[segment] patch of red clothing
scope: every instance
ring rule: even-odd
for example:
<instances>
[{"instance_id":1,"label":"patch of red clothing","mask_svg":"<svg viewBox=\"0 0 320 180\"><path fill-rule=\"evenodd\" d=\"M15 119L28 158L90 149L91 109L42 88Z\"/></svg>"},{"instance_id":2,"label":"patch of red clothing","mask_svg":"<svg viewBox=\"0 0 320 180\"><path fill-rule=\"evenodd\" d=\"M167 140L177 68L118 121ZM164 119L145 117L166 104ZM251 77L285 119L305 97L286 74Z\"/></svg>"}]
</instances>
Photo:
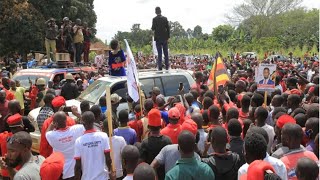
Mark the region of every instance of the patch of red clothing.
<instances>
[{"instance_id":1,"label":"patch of red clothing","mask_svg":"<svg viewBox=\"0 0 320 180\"><path fill-rule=\"evenodd\" d=\"M6 131L0 134L0 140L1 156L4 157L5 157L5 156L7 153L7 139L13 135L11 132L8 132ZM7 169L3 169L5 168L1 169L1 175L4 177L9 177L9 173L8 173Z\"/></svg>"},{"instance_id":2,"label":"patch of red clothing","mask_svg":"<svg viewBox=\"0 0 320 180\"><path fill-rule=\"evenodd\" d=\"M29 93L29 97L31 100L30 109L34 109L36 105L36 101L38 92L40 91L38 89L34 84L31 89L31 92Z\"/></svg>"},{"instance_id":3,"label":"patch of red clothing","mask_svg":"<svg viewBox=\"0 0 320 180\"><path fill-rule=\"evenodd\" d=\"M10 101L15 99L15 97L13 93L5 88L3 89L6 93L6 100Z\"/></svg>"},{"instance_id":4,"label":"patch of red clothing","mask_svg":"<svg viewBox=\"0 0 320 180\"><path fill-rule=\"evenodd\" d=\"M10 101L6 100L5 101L2 105L2 103L0 103L0 112L1 116L0 121L0 132L3 132L5 128L6 116L7 116L9 112L8 107L8 102Z\"/></svg>"},{"instance_id":5,"label":"patch of red clothing","mask_svg":"<svg viewBox=\"0 0 320 180\"><path fill-rule=\"evenodd\" d=\"M52 153L53 149L49 144L47 140L45 135L47 130L49 126L52 122L53 120L53 116L45 120L42 127L41 135L40 146L40 150L39 154L46 158L50 156ZM76 124L75 120L68 116L67 117L67 122L66 120L67 126L72 126Z\"/></svg>"},{"instance_id":6,"label":"patch of red clothing","mask_svg":"<svg viewBox=\"0 0 320 180\"><path fill-rule=\"evenodd\" d=\"M138 142L141 142L141 138L143 133L143 125L141 120L136 120L128 122L128 126L136 131L137 139Z\"/></svg>"},{"instance_id":7,"label":"patch of red clothing","mask_svg":"<svg viewBox=\"0 0 320 180\"><path fill-rule=\"evenodd\" d=\"M160 134L168 136L171 140L173 144L177 144L178 142L178 136L180 133L182 129L181 130L181 125L179 124L168 124L165 128L160 131Z\"/></svg>"}]
</instances>

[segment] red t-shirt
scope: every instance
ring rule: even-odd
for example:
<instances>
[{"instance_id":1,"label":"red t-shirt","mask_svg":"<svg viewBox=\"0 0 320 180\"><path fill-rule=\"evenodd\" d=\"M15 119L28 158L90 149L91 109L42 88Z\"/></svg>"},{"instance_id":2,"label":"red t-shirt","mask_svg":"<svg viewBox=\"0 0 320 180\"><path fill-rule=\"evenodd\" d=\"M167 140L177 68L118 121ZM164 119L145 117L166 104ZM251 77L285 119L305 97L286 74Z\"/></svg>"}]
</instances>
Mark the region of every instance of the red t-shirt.
<instances>
[{"instance_id":1,"label":"red t-shirt","mask_svg":"<svg viewBox=\"0 0 320 180\"><path fill-rule=\"evenodd\" d=\"M136 120L128 122L128 126L136 131L137 139L138 142L141 142L141 138L143 133L143 125L141 120Z\"/></svg>"},{"instance_id":2,"label":"red t-shirt","mask_svg":"<svg viewBox=\"0 0 320 180\"><path fill-rule=\"evenodd\" d=\"M7 139L13 135L11 132L8 132L6 131L0 134L0 140L1 154L2 158L3 156L4 158L7 153ZM7 169L1 169L1 175L4 177L9 177L9 173L8 173Z\"/></svg>"},{"instance_id":3,"label":"red t-shirt","mask_svg":"<svg viewBox=\"0 0 320 180\"><path fill-rule=\"evenodd\" d=\"M40 152L39 154L46 158L50 156L52 154L53 150L51 146L49 144L47 140L45 135L47 130L47 129L52 122L53 121L53 117L49 117L49 118L45 120L43 124L41 133L40 148ZM67 122L66 120L67 126L72 126L76 124L75 120L68 116L67 117Z\"/></svg>"},{"instance_id":4,"label":"red t-shirt","mask_svg":"<svg viewBox=\"0 0 320 180\"><path fill-rule=\"evenodd\" d=\"M170 138L173 144L177 144L178 142L178 136L180 133L182 129L181 130L181 125L179 124L174 124L176 125L170 124L168 124L165 128L160 131L160 134L167 136Z\"/></svg>"},{"instance_id":5,"label":"red t-shirt","mask_svg":"<svg viewBox=\"0 0 320 180\"><path fill-rule=\"evenodd\" d=\"M14 94L10 91L4 88L4 90L6 93L6 99L9 101L16 99L15 98Z\"/></svg>"},{"instance_id":6,"label":"red t-shirt","mask_svg":"<svg viewBox=\"0 0 320 180\"><path fill-rule=\"evenodd\" d=\"M305 157L310 158L310 159L316 161L314 162L318 162L318 159L314 153L306 150L302 150L302 151L295 153L290 154L283 156L280 160L285 164L287 171L288 176L288 180L297 180L297 176L296 175L295 170L297 163L297 161L301 158Z\"/></svg>"}]
</instances>

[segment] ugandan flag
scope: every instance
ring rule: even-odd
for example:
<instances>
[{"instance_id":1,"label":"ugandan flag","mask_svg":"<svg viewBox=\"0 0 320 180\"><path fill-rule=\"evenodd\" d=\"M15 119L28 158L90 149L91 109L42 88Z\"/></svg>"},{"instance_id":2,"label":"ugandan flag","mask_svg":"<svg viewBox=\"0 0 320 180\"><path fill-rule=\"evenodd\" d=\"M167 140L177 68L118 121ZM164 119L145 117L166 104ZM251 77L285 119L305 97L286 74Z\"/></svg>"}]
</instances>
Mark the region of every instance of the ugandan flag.
<instances>
[{"instance_id":1,"label":"ugandan flag","mask_svg":"<svg viewBox=\"0 0 320 180\"><path fill-rule=\"evenodd\" d=\"M207 84L210 90L217 90L220 85L225 85L226 82L230 80L230 78L223 62L221 57L218 57L214 63L211 70Z\"/></svg>"}]
</instances>

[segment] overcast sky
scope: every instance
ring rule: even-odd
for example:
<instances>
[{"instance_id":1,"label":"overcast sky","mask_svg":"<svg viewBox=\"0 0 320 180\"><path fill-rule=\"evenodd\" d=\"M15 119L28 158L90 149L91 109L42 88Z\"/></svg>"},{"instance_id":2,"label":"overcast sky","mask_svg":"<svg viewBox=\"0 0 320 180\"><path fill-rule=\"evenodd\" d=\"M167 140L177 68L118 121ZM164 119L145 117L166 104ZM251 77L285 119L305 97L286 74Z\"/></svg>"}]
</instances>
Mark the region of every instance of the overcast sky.
<instances>
[{"instance_id":1,"label":"overcast sky","mask_svg":"<svg viewBox=\"0 0 320 180\"><path fill-rule=\"evenodd\" d=\"M189 28L193 29L196 25L200 25L202 28L204 33L211 33L213 28L222 24L226 24L226 20L225 16L236 4L240 4L243 0L201 0L119 0L115 1L103 0L94 0L94 5L97 16L97 22L96 26L97 30L97 37L104 41L106 38L109 42L114 35L119 31L130 31L133 24L138 23L142 29L150 29L152 24L152 19L155 15L154 10L156 6L160 6L162 10L162 14L167 17L169 21L179 21L185 30ZM320 8L320 1L316 0L304 0L302 5L308 8Z\"/></svg>"}]
</instances>

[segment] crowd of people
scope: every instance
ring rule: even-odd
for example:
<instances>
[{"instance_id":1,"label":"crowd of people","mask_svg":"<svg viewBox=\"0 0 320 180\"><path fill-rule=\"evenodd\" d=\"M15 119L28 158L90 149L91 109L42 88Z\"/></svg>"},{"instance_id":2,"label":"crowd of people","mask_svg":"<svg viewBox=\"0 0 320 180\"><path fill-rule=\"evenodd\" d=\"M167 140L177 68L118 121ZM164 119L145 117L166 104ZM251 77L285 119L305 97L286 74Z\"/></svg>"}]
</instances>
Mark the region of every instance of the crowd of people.
<instances>
[{"instance_id":1,"label":"crowd of people","mask_svg":"<svg viewBox=\"0 0 320 180\"><path fill-rule=\"evenodd\" d=\"M51 53L52 51L52 60L55 61L56 59L56 52L63 53L70 53L70 60L76 62L77 64L81 63L81 57L83 53L83 57L84 63L89 63L90 40L93 36L92 33L92 29L88 27L88 22L82 22L81 19L77 19L73 23L68 17L64 17L61 24L60 29L56 23L56 19L52 18L45 22L46 27L45 40L45 44L48 63L50 62Z\"/></svg>"},{"instance_id":2,"label":"crowd of people","mask_svg":"<svg viewBox=\"0 0 320 180\"><path fill-rule=\"evenodd\" d=\"M158 87L153 87L151 95L143 100L142 104L133 102L128 96L129 108L117 112L121 98L118 94L113 94L109 97L101 97L98 105L91 106L88 101L81 101L80 112L77 107L66 107L66 100L73 99L80 95L79 87L87 87L91 81L84 76L74 77L69 73L59 95L50 88L56 86L52 83L47 90L45 80L40 78L31 86L30 93L32 101L32 108L41 107L36 123L41 133L39 156L31 153L32 141L29 133L35 131L34 125L24 114L24 89L18 84L8 78L2 78L0 96L1 125L0 144L2 158L0 162L2 179L44 179L56 180L61 179L134 179L138 180L171 179L189 180L194 179L236 179L243 180L282 179L317 180L319 172L318 164L319 152L319 61L276 61L265 60L264 63L277 63L277 70L274 76L276 85L275 91L268 94L265 102L264 92L258 92L253 69L260 62L242 59L224 62L232 79L224 85L223 91L217 92L207 87L208 72L197 69L194 74L195 81L190 90L180 88L179 93L182 100L177 96L166 99ZM112 125L107 122L106 101L111 101ZM110 125L114 131L111 135L108 130ZM121 73L119 66L116 73Z\"/></svg>"}]
</instances>

